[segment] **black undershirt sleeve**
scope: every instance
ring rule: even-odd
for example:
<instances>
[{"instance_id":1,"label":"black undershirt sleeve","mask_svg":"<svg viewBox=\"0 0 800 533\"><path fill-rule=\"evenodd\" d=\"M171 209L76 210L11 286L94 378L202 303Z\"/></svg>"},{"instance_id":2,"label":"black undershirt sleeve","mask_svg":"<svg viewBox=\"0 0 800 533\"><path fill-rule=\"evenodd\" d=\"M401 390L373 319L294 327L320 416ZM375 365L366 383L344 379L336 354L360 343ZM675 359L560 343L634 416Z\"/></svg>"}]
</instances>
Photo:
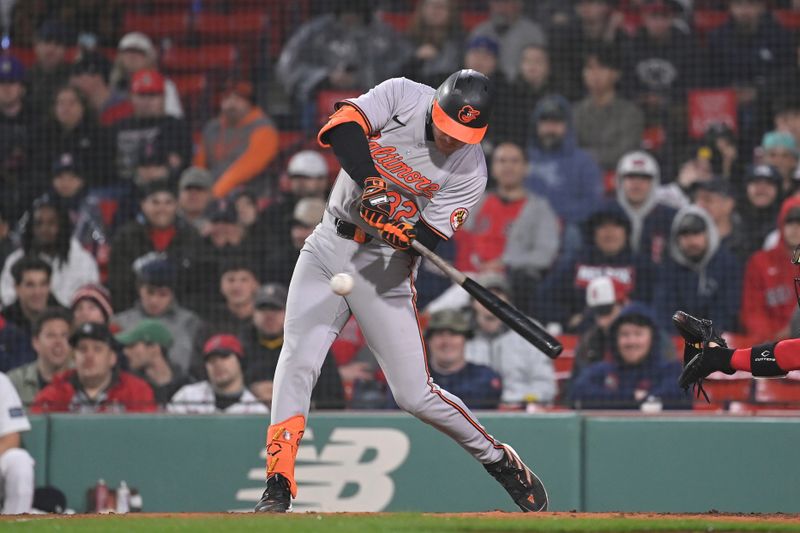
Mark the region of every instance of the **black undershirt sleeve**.
<instances>
[{"instance_id":1,"label":"black undershirt sleeve","mask_svg":"<svg viewBox=\"0 0 800 533\"><path fill-rule=\"evenodd\" d=\"M416 240L432 251L434 251L438 245L443 239L438 235L426 224L420 219L415 224ZM409 248L409 252L415 255L419 255L413 248Z\"/></svg>"},{"instance_id":2,"label":"black undershirt sleeve","mask_svg":"<svg viewBox=\"0 0 800 533\"><path fill-rule=\"evenodd\" d=\"M323 141L329 143L343 168L353 180L363 188L366 177L379 176L370 154L367 139L361 126L355 122L345 122L332 128L323 135Z\"/></svg>"}]
</instances>

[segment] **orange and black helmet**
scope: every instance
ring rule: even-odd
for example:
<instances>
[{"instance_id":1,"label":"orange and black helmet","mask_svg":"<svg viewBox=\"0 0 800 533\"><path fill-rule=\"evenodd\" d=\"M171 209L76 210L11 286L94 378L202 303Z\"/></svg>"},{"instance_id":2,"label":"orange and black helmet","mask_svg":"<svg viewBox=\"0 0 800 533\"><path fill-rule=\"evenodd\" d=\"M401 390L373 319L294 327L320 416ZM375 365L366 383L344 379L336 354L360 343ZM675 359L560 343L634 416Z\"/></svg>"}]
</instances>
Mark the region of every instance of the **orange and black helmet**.
<instances>
[{"instance_id":1,"label":"orange and black helmet","mask_svg":"<svg viewBox=\"0 0 800 533\"><path fill-rule=\"evenodd\" d=\"M457 140L470 144L477 144L482 140L487 128L492 105L493 95L492 84L486 76L474 70L464 69L451 74L439 87L436 91L432 105L431 114L432 120L436 127Z\"/></svg>"}]
</instances>

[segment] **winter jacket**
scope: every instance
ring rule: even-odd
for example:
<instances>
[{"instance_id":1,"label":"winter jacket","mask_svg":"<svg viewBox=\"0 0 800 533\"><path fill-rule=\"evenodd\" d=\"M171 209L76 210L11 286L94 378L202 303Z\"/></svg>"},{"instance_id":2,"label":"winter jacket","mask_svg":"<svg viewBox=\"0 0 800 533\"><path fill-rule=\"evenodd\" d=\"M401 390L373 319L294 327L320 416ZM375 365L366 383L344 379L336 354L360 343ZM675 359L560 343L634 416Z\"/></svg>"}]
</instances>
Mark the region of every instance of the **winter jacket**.
<instances>
[{"instance_id":1,"label":"winter jacket","mask_svg":"<svg viewBox=\"0 0 800 533\"><path fill-rule=\"evenodd\" d=\"M68 370L55 376L50 384L41 390L35 397L31 412L36 413L71 412L75 413L122 412L151 412L157 410L152 389L144 380L124 371L115 371L110 386L95 398L91 399L85 394L78 378L76 370Z\"/></svg>"},{"instance_id":2,"label":"winter jacket","mask_svg":"<svg viewBox=\"0 0 800 533\"><path fill-rule=\"evenodd\" d=\"M662 333L657 326L651 310L642 304L634 303L625 308L611 327L611 339L616 339L621 320L632 315L643 317L650 326L652 333L651 350L642 362L634 365L623 362L616 340L611 342L612 360L594 363L584 369L572 384L571 391L572 402L576 408L593 409L637 409L649 397L657 398L666 409L691 408L691 397L685 394L676 384L681 371L681 364L675 361L667 362L664 358L661 350L662 344L661 339ZM646 391L645 397L639 400L635 397L636 391Z\"/></svg>"},{"instance_id":3,"label":"winter jacket","mask_svg":"<svg viewBox=\"0 0 800 533\"><path fill-rule=\"evenodd\" d=\"M278 133L271 119L258 107L254 107L237 125L228 124L224 117L215 118L204 127L201 141L194 159L194 165L209 169L215 181L212 191L216 197L221 198L225 196L238 186L245 184L264 172L277 153L278 149Z\"/></svg>"},{"instance_id":4,"label":"winter jacket","mask_svg":"<svg viewBox=\"0 0 800 533\"><path fill-rule=\"evenodd\" d=\"M166 408L167 412L178 414L210 414L214 413L237 414L268 414L270 409L262 403L246 388L242 391L240 398L221 410L217 405L217 396L208 380L197 383L186 385L177 391Z\"/></svg>"},{"instance_id":5,"label":"winter jacket","mask_svg":"<svg viewBox=\"0 0 800 533\"><path fill-rule=\"evenodd\" d=\"M0 372L6 372L36 360L36 354L33 350L29 335L4 316L0 316Z\"/></svg>"},{"instance_id":6,"label":"winter jacket","mask_svg":"<svg viewBox=\"0 0 800 533\"><path fill-rule=\"evenodd\" d=\"M667 98L667 102L680 102L684 96L686 88L695 86L697 73L699 46L691 34L684 28L673 26L667 39L663 41L653 40L643 27L637 33L624 47L623 51L625 64L623 85L626 93L634 98L644 94L655 94Z\"/></svg>"},{"instance_id":7,"label":"winter jacket","mask_svg":"<svg viewBox=\"0 0 800 533\"><path fill-rule=\"evenodd\" d=\"M71 304L72 296L79 287L91 283L99 283L99 272L97 263L90 253L85 250L77 240L73 238L70 242L70 246L66 262L43 254L39 254L41 258L49 263L52 268L51 285L52 293L61 305L67 306ZM3 305L11 305L16 299L15 285L11 272L11 267L26 254L23 249L19 249L9 255L0 274L0 293Z\"/></svg>"},{"instance_id":8,"label":"winter jacket","mask_svg":"<svg viewBox=\"0 0 800 533\"><path fill-rule=\"evenodd\" d=\"M629 240L632 250L636 253L647 256L655 264L660 264L664 257L671 230L671 226L677 210L659 202L660 177L653 177L652 186L649 196L641 206L634 208L627 199L622 188L623 177L616 175L616 204L626 213L631 224L631 235Z\"/></svg>"},{"instance_id":9,"label":"winter jacket","mask_svg":"<svg viewBox=\"0 0 800 533\"><path fill-rule=\"evenodd\" d=\"M48 121L33 133L32 138L37 140L31 147L31 162L39 180L43 183L49 183L52 178L53 165L62 154L69 153L74 159L89 186L100 186L113 183L114 169L113 163L115 147L108 131L95 125L86 118L72 130L66 130L54 120Z\"/></svg>"},{"instance_id":10,"label":"winter jacket","mask_svg":"<svg viewBox=\"0 0 800 533\"><path fill-rule=\"evenodd\" d=\"M529 189L548 200L563 222L573 224L581 222L602 203L603 191L603 180L600 168L589 153L577 147L574 130L570 120L565 138L556 148L546 149L541 145L536 132L536 128L542 108L541 101L534 111L531 127L531 134L528 144L528 152L531 169L526 184ZM561 97L555 97L568 113L569 103Z\"/></svg>"},{"instance_id":11,"label":"winter jacket","mask_svg":"<svg viewBox=\"0 0 800 533\"><path fill-rule=\"evenodd\" d=\"M278 79L283 83L287 93L301 102L312 100L317 89L326 86L329 74L336 68L342 68L354 74L356 86L354 92L365 90L399 74L412 52L410 44L382 21L374 18L365 26L353 29L343 26L334 14L324 14L316 17L299 27L283 47L277 66Z\"/></svg>"},{"instance_id":12,"label":"winter jacket","mask_svg":"<svg viewBox=\"0 0 800 533\"><path fill-rule=\"evenodd\" d=\"M469 409L494 409L499 405L502 391L502 384L501 377L493 370L487 366L467 362L461 370L448 374L441 374L430 368L430 374L436 385L461 399Z\"/></svg>"},{"instance_id":13,"label":"winter jacket","mask_svg":"<svg viewBox=\"0 0 800 533\"><path fill-rule=\"evenodd\" d=\"M717 331L737 331L737 317L741 294L742 268L739 260L726 249L720 247L719 238L714 222L705 211L693 204L680 210L674 219L669 245L669 256L661 266L654 292L653 301L657 314L659 324L666 329L671 328L671 318L675 311L682 310L692 315L712 319ZM689 214L701 216L706 222L708 229L708 249L699 262L693 263L678 248L677 229L682 219Z\"/></svg>"},{"instance_id":14,"label":"winter jacket","mask_svg":"<svg viewBox=\"0 0 800 533\"><path fill-rule=\"evenodd\" d=\"M112 301L114 309L126 309L132 306L136 298L136 285L133 267L135 260L148 253L155 251L154 245L149 233L149 227L143 216L139 215L136 219L121 227L112 241L109 260L108 287L112 295ZM174 226L177 231L164 252L178 265L178 284L175 291L179 301L187 290L194 262L201 244L201 239L194 229L178 219Z\"/></svg>"},{"instance_id":15,"label":"winter jacket","mask_svg":"<svg viewBox=\"0 0 800 533\"><path fill-rule=\"evenodd\" d=\"M476 215L469 218L465 225L455 235L457 250L456 266L463 271L476 272L480 270L480 264L500 258L508 268L523 271L538 278L541 272L549 268L555 260L560 244L558 219L546 200L529 192L526 197L518 201L508 202L499 197L496 193L486 193L478 205L473 209Z\"/></svg>"},{"instance_id":16,"label":"winter jacket","mask_svg":"<svg viewBox=\"0 0 800 533\"><path fill-rule=\"evenodd\" d=\"M187 121L164 115L156 117L132 117L122 120L116 124L113 131L116 153L118 178L122 180L133 180L140 156L146 145L155 145L167 155L176 155L180 157L183 166L188 165L192 148L191 138Z\"/></svg>"},{"instance_id":17,"label":"winter jacket","mask_svg":"<svg viewBox=\"0 0 800 533\"><path fill-rule=\"evenodd\" d=\"M574 106L574 124L578 146L590 153L604 171L610 171L615 168L619 159L626 153L640 147L644 128L644 115L637 105L616 95L613 100L602 107L597 107L589 96Z\"/></svg>"},{"instance_id":18,"label":"winter jacket","mask_svg":"<svg viewBox=\"0 0 800 533\"><path fill-rule=\"evenodd\" d=\"M739 317L745 334L752 337L755 342L774 340L777 333L789 324L797 304L794 279L797 275L797 267L791 263L792 250L788 248L781 237L776 245L768 250L761 250L752 255L747 264L745 271ZM778 220L778 226L782 237L786 216L791 208L800 206L800 197L792 196L783 203Z\"/></svg>"},{"instance_id":19,"label":"winter jacket","mask_svg":"<svg viewBox=\"0 0 800 533\"><path fill-rule=\"evenodd\" d=\"M145 319L158 319L172 334L173 342L169 350L169 361L176 366L184 374L188 374L193 353L195 339L202 326L202 321L197 314L181 306L177 302L173 302L161 316L151 316L146 314L139 301L133 307L116 315L112 321L123 331L134 327L141 321Z\"/></svg>"},{"instance_id":20,"label":"winter jacket","mask_svg":"<svg viewBox=\"0 0 800 533\"><path fill-rule=\"evenodd\" d=\"M550 359L515 332L508 329L493 336L483 335L479 330L475 337L467 342L465 348L465 357L469 362L490 367L499 374L502 380L502 402L508 404L519 404L530 401L549 403L554 399L556 391L555 373Z\"/></svg>"}]
</instances>

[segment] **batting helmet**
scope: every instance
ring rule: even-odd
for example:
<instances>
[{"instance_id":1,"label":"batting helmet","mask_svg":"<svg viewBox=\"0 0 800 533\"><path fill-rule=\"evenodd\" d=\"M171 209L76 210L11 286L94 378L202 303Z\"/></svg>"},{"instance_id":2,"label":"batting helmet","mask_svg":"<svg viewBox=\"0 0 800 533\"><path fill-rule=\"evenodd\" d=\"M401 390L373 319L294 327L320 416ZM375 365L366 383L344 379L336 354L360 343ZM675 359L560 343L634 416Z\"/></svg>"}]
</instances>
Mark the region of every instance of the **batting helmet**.
<instances>
[{"instance_id":1,"label":"batting helmet","mask_svg":"<svg viewBox=\"0 0 800 533\"><path fill-rule=\"evenodd\" d=\"M486 76L474 70L464 69L451 74L438 88L433 101L431 113L433 122L437 127L451 137L468 144L476 144L481 141L486 131L491 110L493 95L493 89L490 81Z\"/></svg>"}]
</instances>

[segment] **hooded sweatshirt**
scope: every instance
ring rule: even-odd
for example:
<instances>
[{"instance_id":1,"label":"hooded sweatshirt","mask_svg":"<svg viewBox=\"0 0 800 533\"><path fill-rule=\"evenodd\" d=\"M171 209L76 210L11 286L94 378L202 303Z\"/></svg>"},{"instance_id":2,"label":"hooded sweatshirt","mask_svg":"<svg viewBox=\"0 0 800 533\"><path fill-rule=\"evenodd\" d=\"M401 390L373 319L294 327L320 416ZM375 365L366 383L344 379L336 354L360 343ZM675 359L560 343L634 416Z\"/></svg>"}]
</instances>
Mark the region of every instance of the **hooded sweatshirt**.
<instances>
[{"instance_id":1,"label":"hooded sweatshirt","mask_svg":"<svg viewBox=\"0 0 800 533\"><path fill-rule=\"evenodd\" d=\"M658 281L654 290L654 302L659 322L663 328L671 328L671 318L676 310L682 310L692 315L711 319L718 331L735 331L737 327L737 312L740 301L742 276L742 269L738 260L726 249L720 247L720 239L715 225L709 215L703 209L691 204L681 209L673 220L668 250L670 256L662 263ZM684 218L691 214L703 217L707 227L708 244L705 254L698 262L694 262L684 255L678 245L677 229Z\"/></svg>"},{"instance_id":2,"label":"hooded sweatshirt","mask_svg":"<svg viewBox=\"0 0 800 533\"><path fill-rule=\"evenodd\" d=\"M601 204L603 196L603 180L600 168L588 152L577 147L569 103L562 96L548 96L539 101L533 114L528 145L528 152L531 170L526 184L529 189L547 199L560 218L567 224L576 224L581 222ZM545 148L538 138L536 125L542 112L543 101L557 101L567 117L567 130L564 138L560 144L551 148Z\"/></svg>"},{"instance_id":3,"label":"hooded sweatshirt","mask_svg":"<svg viewBox=\"0 0 800 533\"><path fill-rule=\"evenodd\" d=\"M633 303L625 308L610 328L611 339L616 339L620 327L625 321L636 317L637 322L649 326L652 332L651 348L647 356L637 364L626 363L622 358L616 340L611 341L612 360L593 363L582 371L572 386L572 401L576 408L636 409L650 396L660 400L664 408L670 409L691 408L691 397L683 393L676 383L681 371L681 364L675 361L665 361L662 351L661 332L658 328L651 309L641 303ZM636 391L645 391L641 399L636 399Z\"/></svg>"},{"instance_id":4,"label":"hooded sweatshirt","mask_svg":"<svg viewBox=\"0 0 800 533\"><path fill-rule=\"evenodd\" d=\"M792 208L800 206L800 197L794 196L783 202L778 219L778 225L781 237L776 245L769 249L756 252L747 263L744 278L742 298L740 310L740 321L746 334L753 337L754 342L768 341L774 338L778 332L789 324L796 305L796 298L794 288L794 279L797 275L797 268L791 262L792 250L788 249L782 237L787 214Z\"/></svg>"},{"instance_id":5,"label":"hooded sweatshirt","mask_svg":"<svg viewBox=\"0 0 800 533\"><path fill-rule=\"evenodd\" d=\"M642 205L636 208L630 204L622 189L623 177L617 174L615 178L616 182L616 202L627 215L631 223L630 245L633 251L649 257L653 263L658 264L662 261L669 236L672 222L677 211L673 208L659 202L660 177L658 174L652 178L652 186L648 197Z\"/></svg>"}]
</instances>

